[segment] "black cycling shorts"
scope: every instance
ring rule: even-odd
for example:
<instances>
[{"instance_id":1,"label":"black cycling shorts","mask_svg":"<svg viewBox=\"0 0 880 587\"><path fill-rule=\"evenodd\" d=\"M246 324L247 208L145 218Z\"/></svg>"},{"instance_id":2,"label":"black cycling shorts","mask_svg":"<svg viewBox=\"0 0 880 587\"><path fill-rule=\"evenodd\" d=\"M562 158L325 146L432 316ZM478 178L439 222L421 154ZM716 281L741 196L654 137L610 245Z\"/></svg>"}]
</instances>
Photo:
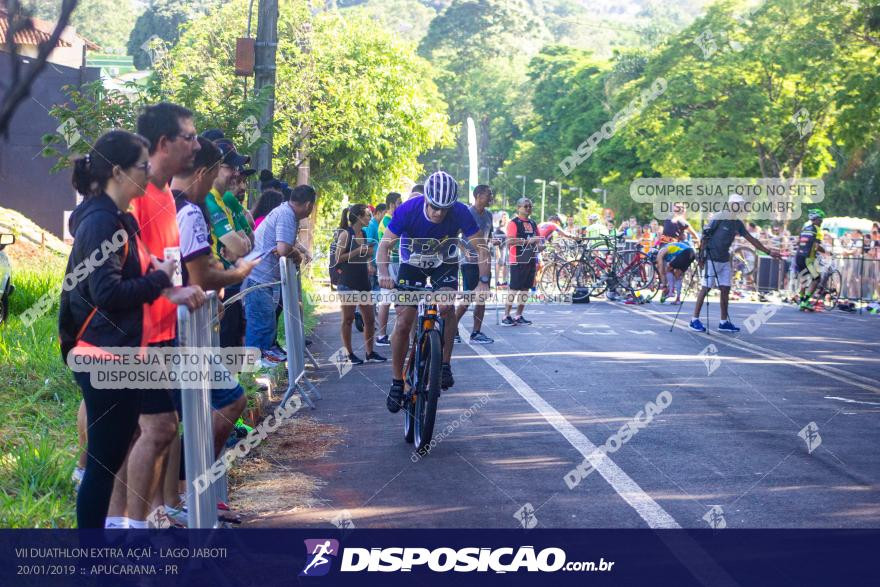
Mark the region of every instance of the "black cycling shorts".
<instances>
[{"instance_id":1,"label":"black cycling shorts","mask_svg":"<svg viewBox=\"0 0 880 587\"><path fill-rule=\"evenodd\" d=\"M695 254L692 249L688 249L679 253L673 260L669 262L669 266L676 270L686 271L695 259Z\"/></svg>"},{"instance_id":2,"label":"black cycling shorts","mask_svg":"<svg viewBox=\"0 0 880 587\"><path fill-rule=\"evenodd\" d=\"M402 262L399 267L396 285L396 289L403 291L419 291L447 289L458 290L458 280L459 266L458 262L443 263L438 267L431 269L422 269ZM429 279L431 286L427 286Z\"/></svg>"}]
</instances>

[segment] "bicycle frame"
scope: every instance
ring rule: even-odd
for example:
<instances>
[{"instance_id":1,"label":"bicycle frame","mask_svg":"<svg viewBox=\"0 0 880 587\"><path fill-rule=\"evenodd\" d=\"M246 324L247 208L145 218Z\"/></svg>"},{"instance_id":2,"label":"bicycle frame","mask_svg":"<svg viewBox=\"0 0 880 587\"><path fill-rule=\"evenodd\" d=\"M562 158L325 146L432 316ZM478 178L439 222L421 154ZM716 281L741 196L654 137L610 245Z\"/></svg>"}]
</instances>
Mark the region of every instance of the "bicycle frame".
<instances>
[{"instance_id":1,"label":"bicycle frame","mask_svg":"<svg viewBox=\"0 0 880 587\"><path fill-rule=\"evenodd\" d=\"M421 358L424 334L428 331L435 329L439 330L441 334L440 339L443 343L443 320L439 314L439 307L435 304L428 304L422 301L418 305L415 331L411 339L410 348L404 368L404 373L406 385L405 390L405 398L410 399L414 392L413 388L416 381L410 381L409 372L411 368L417 369L421 362Z\"/></svg>"}]
</instances>

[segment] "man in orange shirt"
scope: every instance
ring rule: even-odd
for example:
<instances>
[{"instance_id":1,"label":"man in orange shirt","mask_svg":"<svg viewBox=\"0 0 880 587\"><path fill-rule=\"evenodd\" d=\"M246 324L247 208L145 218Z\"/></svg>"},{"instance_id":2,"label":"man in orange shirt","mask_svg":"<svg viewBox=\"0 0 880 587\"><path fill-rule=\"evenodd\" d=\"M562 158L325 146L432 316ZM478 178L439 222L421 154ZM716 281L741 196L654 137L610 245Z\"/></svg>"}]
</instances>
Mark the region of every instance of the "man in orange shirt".
<instances>
[{"instance_id":1,"label":"man in orange shirt","mask_svg":"<svg viewBox=\"0 0 880 587\"><path fill-rule=\"evenodd\" d=\"M173 176L191 169L199 147L192 111L174 104L162 103L145 108L138 119L138 133L149 140L151 176L144 195L133 202L132 212L140 227L140 240L157 258L166 258L166 249L180 247L175 203L169 185ZM168 454L168 448L178 433L178 420L173 390L144 390L139 421L140 434L129 452L127 471L125 506L127 510L128 526L132 528L147 528L147 514L164 504L160 490ZM148 339L150 346L174 346L176 336L176 306L163 297L150 305L145 321L149 320L150 335ZM196 285L184 289L201 304L205 300L204 292ZM110 516L120 513L114 512L112 503Z\"/></svg>"}]
</instances>

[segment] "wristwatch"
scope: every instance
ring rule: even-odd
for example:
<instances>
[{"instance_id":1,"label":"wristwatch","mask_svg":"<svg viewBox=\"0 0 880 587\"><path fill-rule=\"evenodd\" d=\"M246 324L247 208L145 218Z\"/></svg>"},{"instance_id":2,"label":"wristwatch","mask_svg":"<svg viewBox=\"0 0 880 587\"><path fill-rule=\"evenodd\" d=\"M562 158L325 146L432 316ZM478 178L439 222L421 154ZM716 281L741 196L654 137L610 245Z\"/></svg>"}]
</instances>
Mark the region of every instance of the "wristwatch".
<instances>
[{"instance_id":1,"label":"wristwatch","mask_svg":"<svg viewBox=\"0 0 880 587\"><path fill-rule=\"evenodd\" d=\"M481 283L488 284L490 283L490 277L488 276L480 276L480 278L479 279Z\"/></svg>"}]
</instances>

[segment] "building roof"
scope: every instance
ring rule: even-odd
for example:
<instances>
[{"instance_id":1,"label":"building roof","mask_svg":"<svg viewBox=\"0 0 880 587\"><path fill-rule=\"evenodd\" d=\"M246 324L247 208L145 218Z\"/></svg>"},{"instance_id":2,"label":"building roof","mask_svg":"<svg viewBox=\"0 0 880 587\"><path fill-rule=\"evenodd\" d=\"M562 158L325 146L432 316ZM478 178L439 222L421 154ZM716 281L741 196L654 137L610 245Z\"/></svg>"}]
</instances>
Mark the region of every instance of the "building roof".
<instances>
[{"instance_id":1,"label":"building roof","mask_svg":"<svg viewBox=\"0 0 880 587\"><path fill-rule=\"evenodd\" d=\"M31 45L35 46L49 41L54 30L56 23L33 17L31 21L31 27L17 32L13 40L17 45ZM97 44L76 33L71 27L67 27L54 47L71 47L72 43L68 39L73 35L84 44L88 50L99 50L100 48ZM5 45L7 41L8 25L7 11L4 6L0 5L0 45Z\"/></svg>"},{"instance_id":2,"label":"building roof","mask_svg":"<svg viewBox=\"0 0 880 587\"><path fill-rule=\"evenodd\" d=\"M32 21L33 26L27 29L18 31L15 35L13 40L16 44L23 45L38 45L51 39L51 28L48 33L41 27L37 23L40 19L33 18ZM7 14L5 10L0 9L0 43L7 44L8 24ZM60 38L55 47L71 47L70 43ZM45 23L45 21L40 22Z\"/></svg>"}]
</instances>

